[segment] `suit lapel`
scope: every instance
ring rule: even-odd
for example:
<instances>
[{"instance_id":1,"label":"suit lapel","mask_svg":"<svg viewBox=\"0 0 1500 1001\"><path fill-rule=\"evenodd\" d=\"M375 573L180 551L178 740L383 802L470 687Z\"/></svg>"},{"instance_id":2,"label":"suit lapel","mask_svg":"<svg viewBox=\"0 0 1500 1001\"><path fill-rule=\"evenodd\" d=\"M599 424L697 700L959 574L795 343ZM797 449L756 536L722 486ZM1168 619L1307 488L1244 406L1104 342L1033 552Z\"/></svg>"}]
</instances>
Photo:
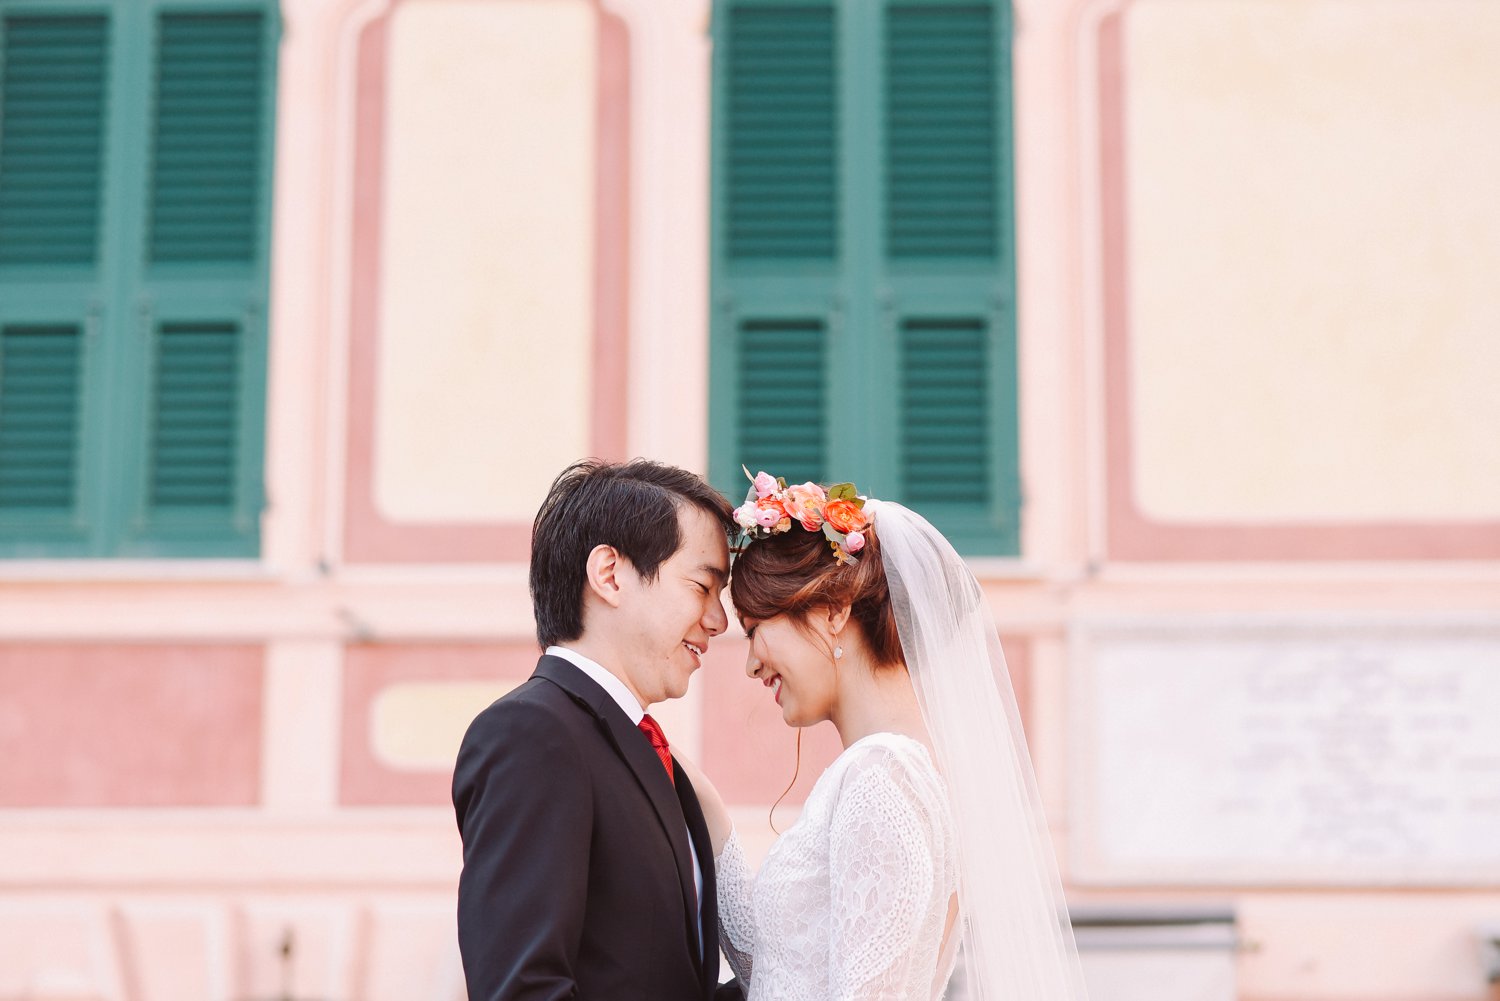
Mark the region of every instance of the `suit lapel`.
<instances>
[{"instance_id":1,"label":"suit lapel","mask_svg":"<svg viewBox=\"0 0 1500 1001\"><path fill-rule=\"evenodd\" d=\"M696 920L697 902L684 812L660 759L646 738L609 694L574 665L558 657L542 656L534 675L555 683L593 714L603 733L630 768L636 780L649 799L672 849L679 877L679 885L688 920L685 930L692 938L695 955L697 950L692 924ZM703 867L706 873L712 866L711 855ZM679 769L677 781L686 781Z\"/></svg>"}]
</instances>

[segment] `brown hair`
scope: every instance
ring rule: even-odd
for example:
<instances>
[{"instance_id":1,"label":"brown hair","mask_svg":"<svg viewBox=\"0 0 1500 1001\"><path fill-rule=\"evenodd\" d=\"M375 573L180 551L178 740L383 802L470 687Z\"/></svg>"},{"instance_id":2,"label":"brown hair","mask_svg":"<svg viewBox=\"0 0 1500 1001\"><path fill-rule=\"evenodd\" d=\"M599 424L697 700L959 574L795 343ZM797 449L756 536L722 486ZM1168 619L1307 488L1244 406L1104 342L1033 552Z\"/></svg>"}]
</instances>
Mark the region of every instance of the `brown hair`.
<instances>
[{"instance_id":1,"label":"brown hair","mask_svg":"<svg viewBox=\"0 0 1500 1001\"><path fill-rule=\"evenodd\" d=\"M881 555L878 533L873 526L865 531L866 542L855 565L838 563L823 532L808 532L795 524L789 531L764 539L752 541L734 562L730 585L731 599L740 616L763 621L784 614L800 625L813 613L850 605L850 619L858 625L878 667L891 667L904 662Z\"/></svg>"},{"instance_id":2,"label":"brown hair","mask_svg":"<svg viewBox=\"0 0 1500 1001\"><path fill-rule=\"evenodd\" d=\"M595 546L605 544L615 547L645 580L655 581L662 563L671 558L683 544L677 510L691 503L718 521L727 536L735 527L729 501L695 473L644 458L616 464L590 458L572 464L557 477L534 520L529 580L540 647L578 639L583 633L583 613L588 555Z\"/></svg>"}]
</instances>

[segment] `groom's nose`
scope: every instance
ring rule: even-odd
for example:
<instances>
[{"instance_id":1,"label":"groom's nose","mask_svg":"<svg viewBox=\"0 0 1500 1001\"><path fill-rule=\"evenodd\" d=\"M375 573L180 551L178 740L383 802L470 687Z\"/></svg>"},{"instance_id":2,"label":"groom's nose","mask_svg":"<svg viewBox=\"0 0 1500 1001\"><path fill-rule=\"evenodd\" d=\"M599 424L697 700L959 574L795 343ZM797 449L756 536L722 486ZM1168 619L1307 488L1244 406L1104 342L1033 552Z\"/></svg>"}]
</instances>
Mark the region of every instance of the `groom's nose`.
<instances>
[{"instance_id":1,"label":"groom's nose","mask_svg":"<svg viewBox=\"0 0 1500 1001\"><path fill-rule=\"evenodd\" d=\"M711 636L719 635L726 631L728 623L727 615L720 600L710 600L702 623Z\"/></svg>"}]
</instances>

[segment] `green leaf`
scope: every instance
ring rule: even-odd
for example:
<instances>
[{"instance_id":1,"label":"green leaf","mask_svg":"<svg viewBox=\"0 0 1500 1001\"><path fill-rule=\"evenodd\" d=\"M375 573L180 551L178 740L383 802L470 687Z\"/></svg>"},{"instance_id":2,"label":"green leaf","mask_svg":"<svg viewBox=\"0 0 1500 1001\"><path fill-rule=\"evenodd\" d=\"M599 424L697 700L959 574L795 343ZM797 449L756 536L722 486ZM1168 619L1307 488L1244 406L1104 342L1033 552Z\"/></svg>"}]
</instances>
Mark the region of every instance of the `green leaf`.
<instances>
[{"instance_id":1,"label":"green leaf","mask_svg":"<svg viewBox=\"0 0 1500 1001\"><path fill-rule=\"evenodd\" d=\"M822 525L823 533L828 540L835 543L841 543L844 537L826 521Z\"/></svg>"},{"instance_id":2,"label":"green leaf","mask_svg":"<svg viewBox=\"0 0 1500 1001\"><path fill-rule=\"evenodd\" d=\"M857 496L853 483L847 482L832 485L828 491L828 495L831 500L841 499L852 500Z\"/></svg>"}]
</instances>

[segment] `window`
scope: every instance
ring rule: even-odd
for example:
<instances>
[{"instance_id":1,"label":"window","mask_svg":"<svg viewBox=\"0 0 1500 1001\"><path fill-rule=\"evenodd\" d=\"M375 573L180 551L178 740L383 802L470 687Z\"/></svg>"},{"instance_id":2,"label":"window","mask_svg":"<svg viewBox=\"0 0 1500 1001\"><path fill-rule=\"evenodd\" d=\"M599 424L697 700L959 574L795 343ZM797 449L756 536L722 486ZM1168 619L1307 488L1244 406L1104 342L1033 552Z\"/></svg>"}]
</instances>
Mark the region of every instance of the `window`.
<instances>
[{"instance_id":1,"label":"window","mask_svg":"<svg viewBox=\"0 0 1500 1001\"><path fill-rule=\"evenodd\" d=\"M254 556L259 552L266 351L266 302L276 17L269 4L122 0L112 4L9 3L0 18L0 555L12 557Z\"/></svg>"},{"instance_id":2,"label":"window","mask_svg":"<svg viewBox=\"0 0 1500 1001\"><path fill-rule=\"evenodd\" d=\"M710 448L712 479L737 501L747 487L739 464L799 480L852 479L868 493L908 503L929 517L967 554L1015 554L1019 546L1008 4L991 2L719 0L715 14Z\"/></svg>"}]
</instances>

